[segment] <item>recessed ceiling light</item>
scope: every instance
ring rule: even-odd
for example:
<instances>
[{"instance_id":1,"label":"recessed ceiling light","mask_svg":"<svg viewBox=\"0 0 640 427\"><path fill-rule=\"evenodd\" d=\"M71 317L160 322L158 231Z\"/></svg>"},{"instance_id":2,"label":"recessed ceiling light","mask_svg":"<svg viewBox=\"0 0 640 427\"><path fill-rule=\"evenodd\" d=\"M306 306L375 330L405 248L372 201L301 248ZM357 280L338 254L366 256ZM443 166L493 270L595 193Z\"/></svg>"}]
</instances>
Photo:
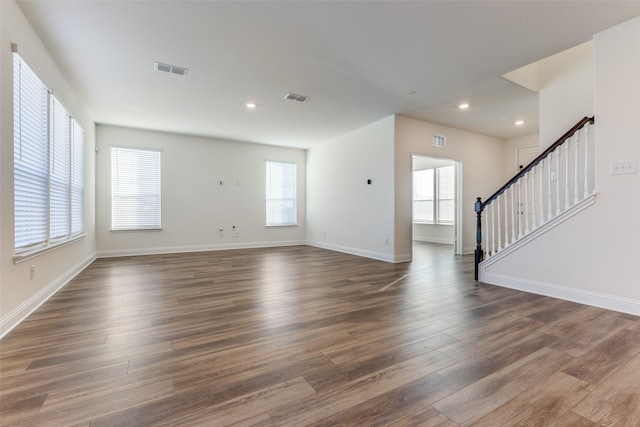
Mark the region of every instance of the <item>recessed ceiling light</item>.
<instances>
[{"instance_id":1,"label":"recessed ceiling light","mask_svg":"<svg viewBox=\"0 0 640 427\"><path fill-rule=\"evenodd\" d=\"M462 110L468 109L470 106L470 104L466 103L463 103L459 104L458 108Z\"/></svg>"},{"instance_id":2,"label":"recessed ceiling light","mask_svg":"<svg viewBox=\"0 0 640 427\"><path fill-rule=\"evenodd\" d=\"M253 103L246 103L245 106L250 109L255 109L257 106L257 104Z\"/></svg>"},{"instance_id":3,"label":"recessed ceiling light","mask_svg":"<svg viewBox=\"0 0 640 427\"><path fill-rule=\"evenodd\" d=\"M524 124L524 121L522 120L517 120L513 123L517 126L520 126Z\"/></svg>"}]
</instances>

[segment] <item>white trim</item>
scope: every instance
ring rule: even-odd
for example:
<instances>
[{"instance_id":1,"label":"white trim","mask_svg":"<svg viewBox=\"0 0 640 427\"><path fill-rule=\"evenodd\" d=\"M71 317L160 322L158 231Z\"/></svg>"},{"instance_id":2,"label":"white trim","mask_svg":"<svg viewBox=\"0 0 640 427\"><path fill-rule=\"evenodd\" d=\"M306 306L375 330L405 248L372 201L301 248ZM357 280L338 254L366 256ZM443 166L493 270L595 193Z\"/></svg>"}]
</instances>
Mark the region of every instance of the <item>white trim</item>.
<instances>
[{"instance_id":1,"label":"white trim","mask_svg":"<svg viewBox=\"0 0 640 427\"><path fill-rule=\"evenodd\" d=\"M630 314L640 316L640 300L636 300L622 297L577 289L550 283L545 283L498 274L490 273L485 272L481 281L485 283L536 294L557 298L574 302L616 311Z\"/></svg>"},{"instance_id":2,"label":"white trim","mask_svg":"<svg viewBox=\"0 0 640 427\"><path fill-rule=\"evenodd\" d=\"M387 262L395 263L411 261L411 254L407 254L395 255L371 251L339 245L330 244L321 242L306 241L306 245L329 250L350 254Z\"/></svg>"},{"instance_id":3,"label":"white trim","mask_svg":"<svg viewBox=\"0 0 640 427\"><path fill-rule=\"evenodd\" d=\"M445 244L449 244L454 245L455 243L455 239L440 238L432 237L414 237L413 240L416 241L434 243Z\"/></svg>"},{"instance_id":4,"label":"white trim","mask_svg":"<svg viewBox=\"0 0 640 427\"><path fill-rule=\"evenodd\" d=\"M179 253L200 252L226 250L239 249L266 248L271 247L296 246L305 245L305 241L293 241L263 242L236 243L230 244L199 245L189 246L160 247L114 250L97 251L97 258L104 258L128 256L153 255Z\"/></svg>"},{"instance_id":5,"label":"white trim","mask_svg":"<svg viewBox=\"0 0 640 427\"><path fill-rule=\"evenodd\" d=\"M65 272L65 273L50 283L34 295L14 309L5 316L0 319L0 339L2 338L18 325L44 303L61 289L88 266L96 259L95 255L91 255Z\"/></svg>"}]
</instances>

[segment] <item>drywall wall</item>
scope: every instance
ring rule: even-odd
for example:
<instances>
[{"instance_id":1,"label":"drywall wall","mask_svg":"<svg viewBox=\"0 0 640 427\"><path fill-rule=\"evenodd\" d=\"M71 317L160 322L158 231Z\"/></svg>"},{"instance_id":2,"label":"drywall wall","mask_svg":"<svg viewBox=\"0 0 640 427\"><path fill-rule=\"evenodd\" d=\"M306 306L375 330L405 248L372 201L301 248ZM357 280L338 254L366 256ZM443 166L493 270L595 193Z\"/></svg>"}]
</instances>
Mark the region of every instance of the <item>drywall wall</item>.
<instances>
[{"instance_id":1,"label":"drywall wall","mask_svg":"<svg viewBox=\"0 0 640 427\"><path fill-rule=\"evenodd\" d=\"M540 152L540 137L538 133L530 135L508 139L504 141L503 156L504 160L503 169L503 181L506 182L514 176L518 171L518 154L517 152L519 148L533 146L537 146Z\"/></svg>"},{"instance_id":2,"label":"drywall wall","mask_svg":"<svg viewBox=\"0 0 640 427\"><path fill-rule=\"evenodd\" d=\"M96 163L97 212L96 223L97 248L99 256L177 252L300 244L304 242L305 230L305 150L150 131L103 125L98 125L96 133L99 150ZM111 146L122 146L161 149L161 203L162 231L111 231L111 186L110 151ZM286 227L265 227L265 164L266 160L296 163L297 167L298 225ZM231 232L234 225L237 233Z\"/></svg>"},{"instance_id":3,"label":"drywall wall","mask_svg":"<svg viewBox=\"0 0 640 427\"><path fill-rule=\"evenodd\" d=\"M640 161L640 146L638 142L637 121L640 111L637 101L640 97L640 17L595 35L595 110L596 200L595 205L522 248L488 267L486 273L489 282L573 300L640 315L640 288L637 281L640 276L640 223L637 218L640 207L640 174L610 175L609 166L612 161Z\"/></svg>"},{"instance_id":4,"label":"drywall wall","mask_svg":"<svg viewBox=\"0 0 640 427\"><path fill-rule=\"evenodd\" d=\"M459 161L461 166L459 174L462 180L462 205L459 209L462 227L462 253L472 253L475 248L475 219L474 204L477 197L487 198L502 184L503 140L398 115L395 124L395 252L397 258L410 258L412 237L411 209L412 205L411 185L412 155L422 155ZM432 134L444 135L446 139L446 146L442 148L432 146Z\"/></svg>"},{"instance_id":5,"label":"drywall wall","mask_svg":"<svg viewBox=\"0 0 640 427\"><path fill-rule=\"evenodd\" d=\"M541 148L544 149L552 144L581 119L586 116L592 116L594 112L594 71L593 42L588 42L562 52L538 62L538 73L540 121L540 140Z\"/></svg>"},{"instance_id":6,"label":"drywall wall","mask_svg":"<svg viewBox=\"0 0 640 427\"><path fill-rule=\"evenodd\" d=\"M14 1L4 0L0 2L0 81L1 93L0 101L1 133L0 164L1 177L0 186L0 336L4 334L95 258L94 233L94 176L95 172L94 141L94 124L77 95L76 88L72 87L51 57L47 50ZM17 264L13 262L14 249L13 182L13 63L11 49L12 42L17 45L18 51L45 84L54 90L57 97L85 131L85 236L69 244L38 255ZM31 266L35 267L35 276L31 279Z\"/></svg>"},{"instance_id":7,"label":"drywall wall","mask_svg":"<svg viewBox=\"0 0 640 427\"><path fill-rule=\"evenodd\" d=\"M455 229L454 225L444 224L433 224L413 223L412 230L413 240L427 242L447 244L455 244Z\"/></svg>"},{"instance_id":8,"label":"drywall wall","mask_svg":"<svg viewBox=\"0 0 640 427\"><path fill-rule=\"evenodd\" d=\"M393 207L394 176L393 172L394 118L391 116L308 150L307 159L307 243L312 245L392 262L398 261L393 251L394 246Z\"/></svg>"}]
</instances>

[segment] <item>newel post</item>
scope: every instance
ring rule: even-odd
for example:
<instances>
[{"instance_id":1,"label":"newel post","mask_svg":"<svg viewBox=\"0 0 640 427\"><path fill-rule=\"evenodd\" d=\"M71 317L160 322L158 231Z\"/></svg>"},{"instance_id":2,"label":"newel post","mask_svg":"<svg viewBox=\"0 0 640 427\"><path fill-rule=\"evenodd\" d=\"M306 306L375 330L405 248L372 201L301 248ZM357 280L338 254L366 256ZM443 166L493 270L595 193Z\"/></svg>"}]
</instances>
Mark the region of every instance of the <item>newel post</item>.
<instances>
[{"instance_id":1,"label":"newel post","mask_svg":"<svg viewBox=\"0 0 640 427\"><path fill-rule=\"evenodd\" d=\"M476 223L476 240L475 259L474 270L475 280L478 281L478 274L479 264L482 260L483 256L482 251L482 223L481 219L482 209L482 202L480 197L477 197L474 207L476 214L477 218Z\"/></svg>"}]
</instances>

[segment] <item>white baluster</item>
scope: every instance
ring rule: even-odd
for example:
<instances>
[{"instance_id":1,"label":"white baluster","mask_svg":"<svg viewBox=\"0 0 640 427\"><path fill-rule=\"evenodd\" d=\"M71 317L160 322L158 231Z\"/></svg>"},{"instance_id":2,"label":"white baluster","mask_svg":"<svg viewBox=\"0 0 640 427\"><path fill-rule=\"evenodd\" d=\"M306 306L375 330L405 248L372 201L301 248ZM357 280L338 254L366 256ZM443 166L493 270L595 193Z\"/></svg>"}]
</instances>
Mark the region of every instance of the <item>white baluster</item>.
<instances>
[{"instance_id":1,"label":"white baluster","mask_svg":"<svg viewBox=\"0 0 640 427\"><path fill-rule=\"evenodd\" d=\"M521 184L522 178L521 178L517 180L518 190L518 239L520 239L523 237L522 222L522 213L521 192Z\"/></svg>"},{"instance_id":2,"label":"white baluster","mask_svg":"<svg viewBox=\"0 0 640 427\"><path fill-rule=\"evenodd\" d=\"M539 218L539 225L543 225L545 223L544 208L544 199L543 188L544 170L544 166L545 158L539 164L540 169L539 176L539 203L540 207Z\"/></svg>"},{"instance_id":3,"label":"white baluster","mask_svg":"<svg viewBox=\"0 0 640 427\"><path fill-rule=\"evenodd\" d=\"M516 215L516 211L514 206L515 202L515 184L510 185L511 195L511 214L512 222L511 220L512 236L512 240L511 238L512 243L516 241L516 233L515 229L517 222Z\"/></svg>"},{"instance_id":4,"label":"white baluster","mask_svg":"<svg viewBox=\"0 0 640 427\"><path fill-rule=\"evenodd\" d=\"M487 224L485 226L485 243L485 253L488 259L491 255L489 244L490 242L489 236L490 236L489 230L490 226L489 221L489 211L487 207L484 211L485 215L485 220L484 218L483 224Z\"/></svg>"},{"instance_id":5,"label":"white baluster","mask_svg":"<svg viewBox=\"0 0 640 427\"><path fill-rule=\"evenodd\" d=\"M495 255L495 206L494 208L495 204L492 200L491 205L491 256Z\"/></svg>"},{"instance_id":6,"label":"white baluster","mask_svg":"<svg viewBox=\"0 0 640 427\"><path fill-rule=\"evenodd\" d=\"M569 175L570 171L569 170L569 157L570 150L571 138L566 140L565 157L565 211L569 209L570 205L569 200L570 199L569 194L569 184L570 186Z\"/></svg>"},{"instance_id":7,"label":"white baluster","mask_svg":"<svg viewBox=\"0 0 640 427\"><path fill-rule=\"evenodd\" d=\"M504 203L503 201L504 209L504 225L505 243L504 247L506 248L510 245L509 236L509 231L508 210L508 205L507 201L508 197L508 189L506 189L503 194L504 194Z\"/></svg>"},{"instance_id":8,"label":"white baluster","mask_svg":"<svg viewBox=\"0 0 640 427\"><path fill-rule=\"evenodd\" d=\"M531 225L530 223L531 232L537 228L537 217L536 208L537 208L535 191L536 187L536 179L535 181L536 173L536 165L531 170L532 177L531 178Z\"/></svg>"},{"instance_id":9,"label":"white baluster","mask_svg":"<svg viewBox=\"0 0 640 427\"><path fill-rule=\"evenodd\" d=\"M581 130L576 131L576 138L574 146L574 197L573 204L575 205L579 202L578 193L578 188L579 170L578 172L579 164L579 156L580 136Z\"/></svg>"},{"instance_id":10,"label":"white baluster","mask_svg":"<svg viewBox=\"0 0 640 427\"><path fill-rule=\"evenodd\" d=\"M501 233L502 225L500 213L500 203L501 195L498 195L496 200L497 210L497 225L498 223L497 232L497 250L500 251L502 250L502 246Z\"/></svg>"},{"instance_id":11,"label":"white baluster","mask_svg":"<svg viewBox=\"0 0 640 427\"><path fill-rule=\"evenodd\" d=\"M550 153L548 157L548 177L547 184L548 182L547 202L548 210L547 221L549 221L552 217L552 201L551 197L552 193L551 188L552 190L552 181L551 177L553 172L552 173L553 166L552 168L553 161L552 163L553 153Z\"/></svg>"},{"instance_id":12,"label":"white baluster","mask_svg":"<svg viewBox=\"0 0 640 427\"><path fill-rule=\"evenodd\" d=\"M589 194L589 179L588 175L589 171L588 162L589 140L589 136L590 124L587 124L586 129L586 134L584 140L584 150L585 154L584 156L585 160L584 169L584 192L583 194L585 199Z\"/></svg>"},{"instance_id":13,"label":"white baluster","mask_svg":"<svg viewBox=\"0 0 640 427\"><path fill-rule=\"evenodd\" d=\"M560 164L560 160L561 148L559 147L553 151L557 151L556 156L556 216L557 216L561 213L560 206L560 170L559 168Z\"/></svg>"},{"instance_id":14,"label":"white baluster","mask_svg":"<svg viewBox=\"0 0 640 427\"><path fill-rule=\"evenodd\" d=\"M528 172L524 175L525 197L524 211L525 213L525 235L529 234L530 230L529 219L529 202L528 198L529 180L529 172Z\"/></svg>"}]
</instances>

